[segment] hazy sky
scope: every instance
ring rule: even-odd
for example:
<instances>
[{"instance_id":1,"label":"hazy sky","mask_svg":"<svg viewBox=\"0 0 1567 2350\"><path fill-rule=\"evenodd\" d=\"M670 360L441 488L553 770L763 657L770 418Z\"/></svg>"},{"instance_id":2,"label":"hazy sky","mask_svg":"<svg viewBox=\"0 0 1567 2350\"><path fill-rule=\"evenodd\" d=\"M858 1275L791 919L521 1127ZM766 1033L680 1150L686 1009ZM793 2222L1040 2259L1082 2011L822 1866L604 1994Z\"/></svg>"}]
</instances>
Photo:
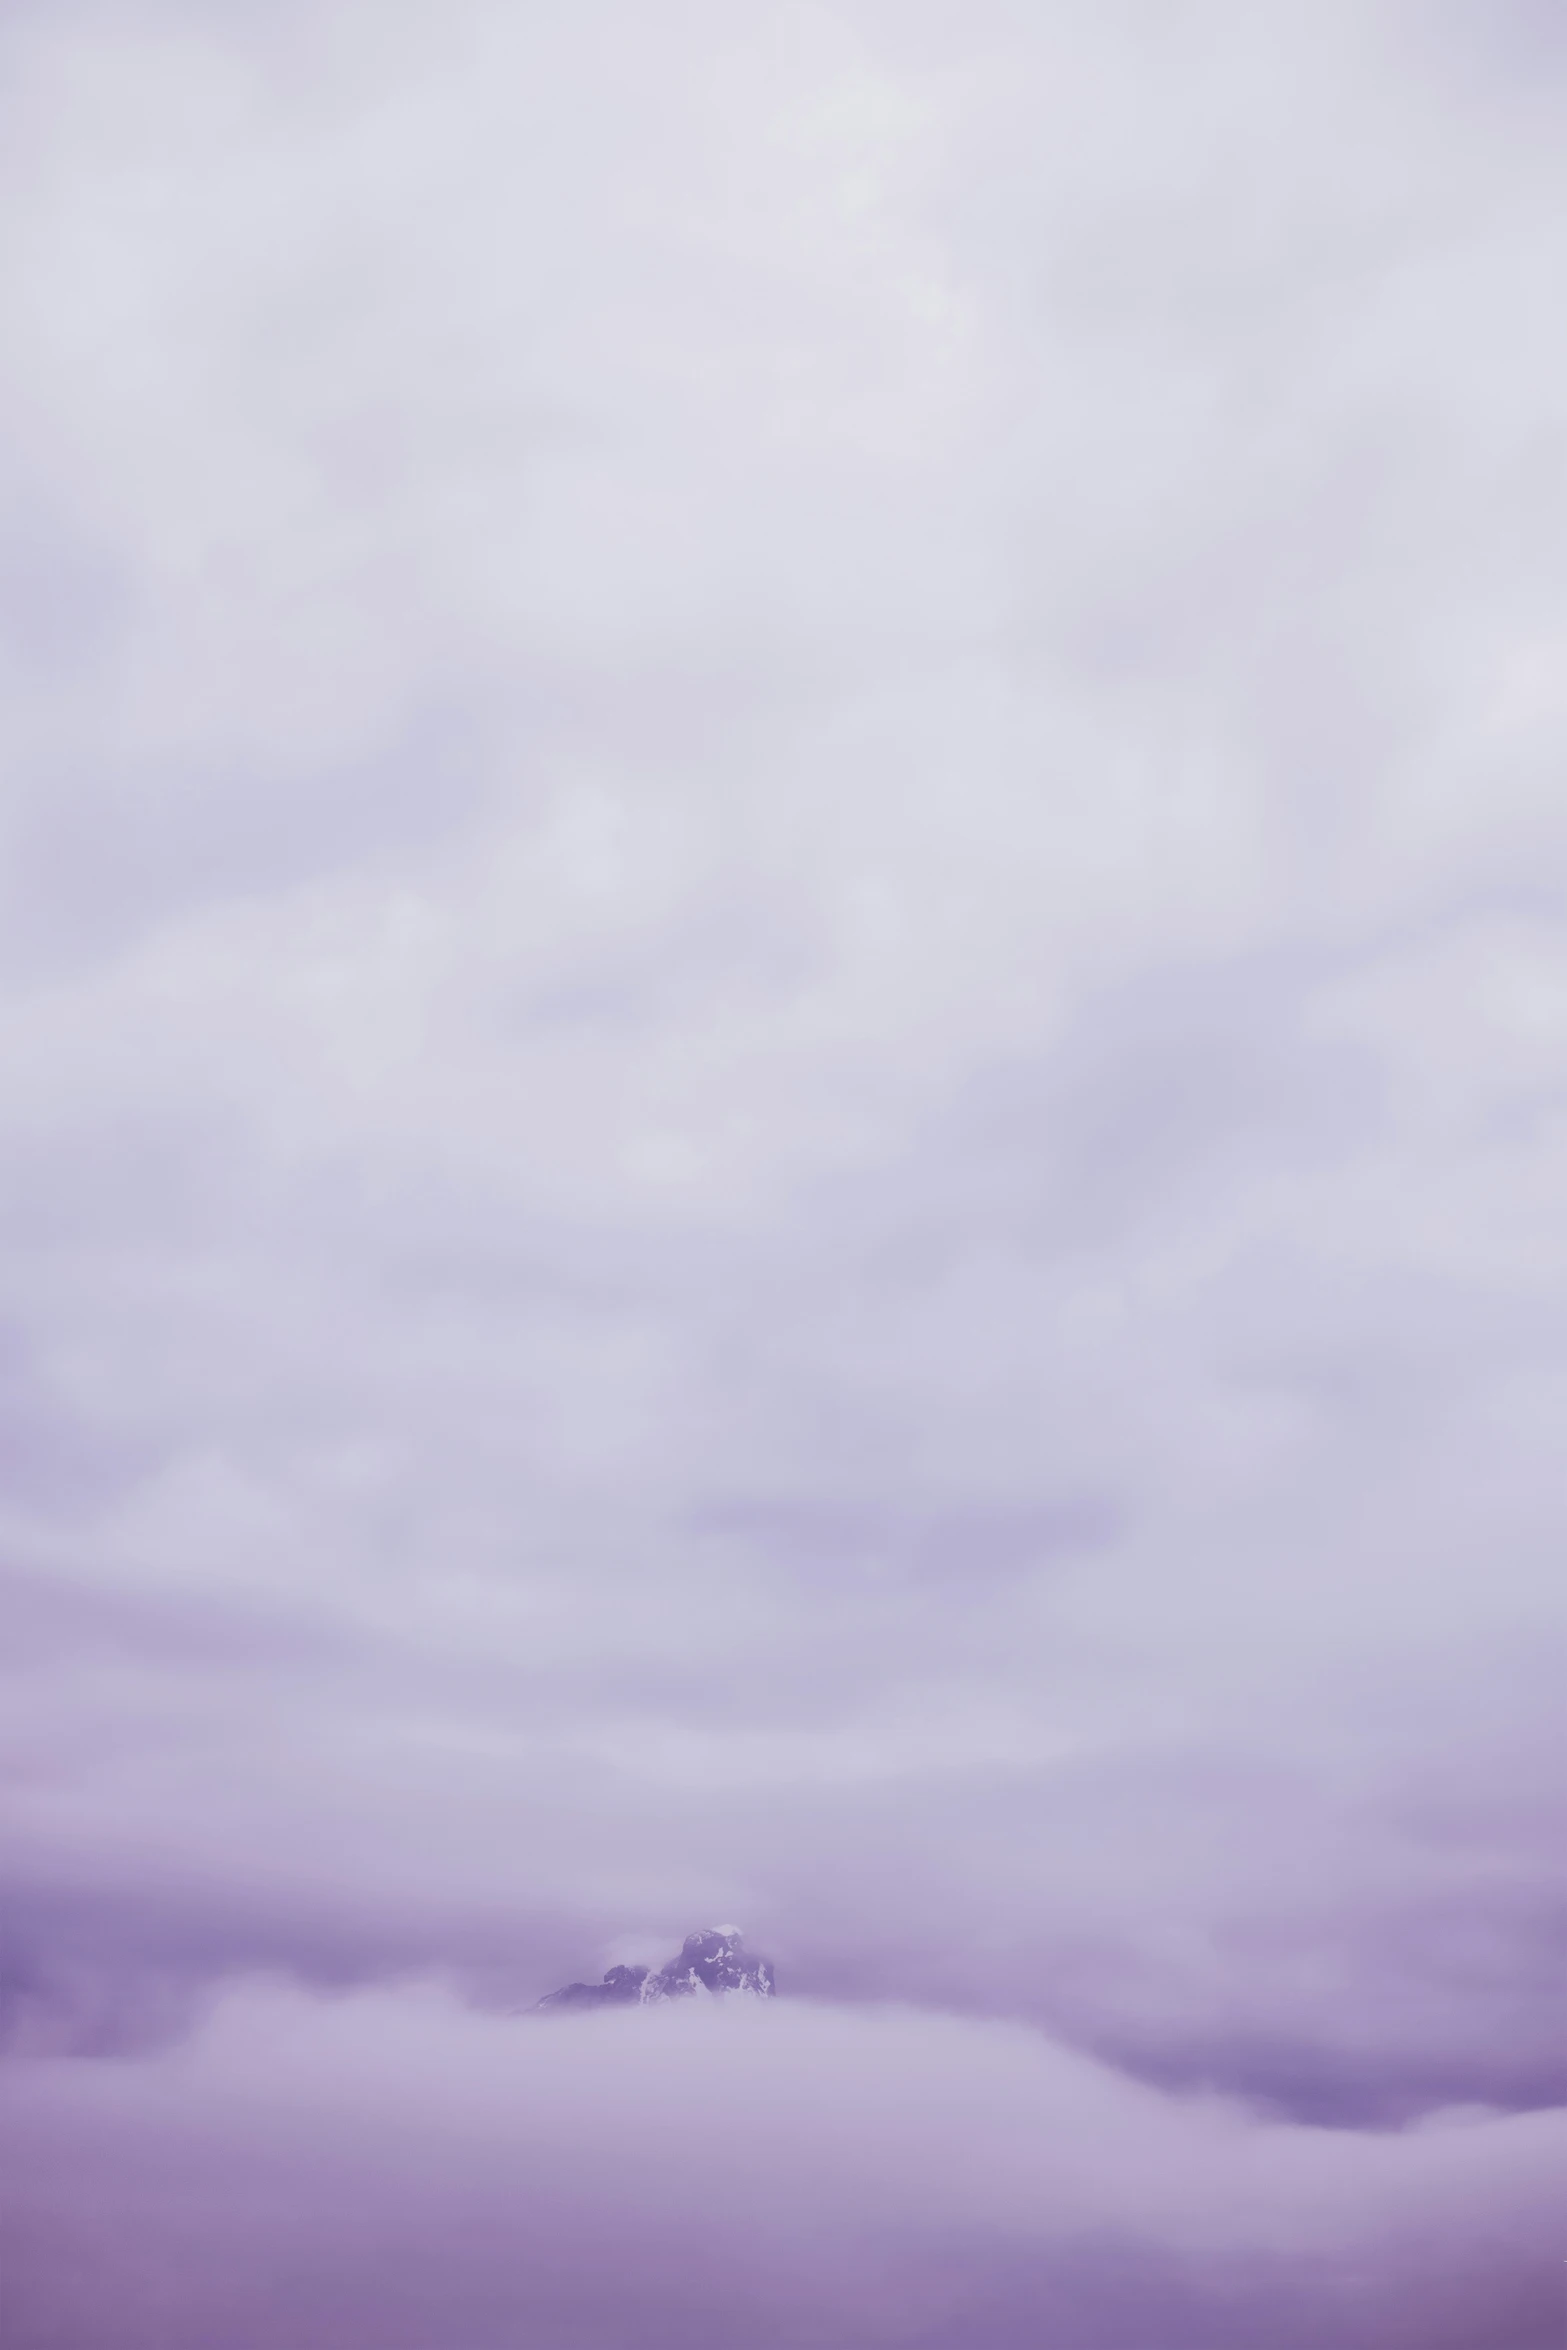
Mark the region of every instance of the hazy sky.
<instances>
[{"instance_id":1,"label":"hazy sky","mask_svg":"<svg viewBox=\"0 0 1567 2350\"><path fill-rule=\"evenodd\" d=\"M1567 26L1547 0L756 0L18 0L0 25L0 728L5 776L0 914L0 1915L21 2349L171 2350L644 2350L668 2340L989 2350L1544 2350L1560 2268L1536 2212L1560 2103L1562 1478L1567 1342ZM603 2017L548 2038L510 2010L733 1917L800 2003L738 2019Z\"/></svg>"}]
</instances>

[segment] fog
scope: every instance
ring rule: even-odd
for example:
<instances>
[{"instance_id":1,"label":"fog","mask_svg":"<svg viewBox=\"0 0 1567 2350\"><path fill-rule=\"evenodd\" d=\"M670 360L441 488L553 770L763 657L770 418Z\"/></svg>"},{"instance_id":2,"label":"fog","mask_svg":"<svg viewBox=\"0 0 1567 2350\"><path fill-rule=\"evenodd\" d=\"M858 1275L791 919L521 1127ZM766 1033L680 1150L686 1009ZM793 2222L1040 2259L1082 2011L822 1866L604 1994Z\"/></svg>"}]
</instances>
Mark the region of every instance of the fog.
<instances>
[{"instance_id":1,"label":"fog","mask_svg":"<svg viewBox=\"0 0 1567 2350\"><path fill-rule=\"evenodd\" d=\"M424 1990L313 2001L275 1988L232 1994L176 2057L22 2067L7 2089L9 2143L25 2128L29 2157L8 2182L12 2210L45 2224L8 2267L8 2341L21 2345L267 2343L362 2345L665 2342L856 2343L1293 2344L1546 2344L1555 2339L1560 2297L1554 2221L1564 2143L1560 2120L1457 2109L1397 2136L1262 2125L1213 2100L1166 2100L1013 2025L745 1999L504 2025Z\"/></svg>"}]
</instances>

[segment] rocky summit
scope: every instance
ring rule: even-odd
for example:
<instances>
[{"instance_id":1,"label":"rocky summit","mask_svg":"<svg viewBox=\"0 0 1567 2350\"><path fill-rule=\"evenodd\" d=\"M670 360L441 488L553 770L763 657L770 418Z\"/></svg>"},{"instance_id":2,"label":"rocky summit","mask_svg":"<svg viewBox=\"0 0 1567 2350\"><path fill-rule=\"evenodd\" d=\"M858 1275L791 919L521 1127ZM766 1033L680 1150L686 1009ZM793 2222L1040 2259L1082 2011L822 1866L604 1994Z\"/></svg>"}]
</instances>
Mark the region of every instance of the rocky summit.
<instances>
[{"instance_id":1,"label":"rocky summit","mask_svg":"<svg viewBox=\"0 0 1567 2350\"><path fill-rule=\"evenodd\" d=\"M626 2004L647 2004L704 1993L716 1995L739 1992L753 1996L774 1997L776 1989L774 1969L768 1960L746 1954L740 1930L729 1925L700 1930L687 1936L679 1954L660 1970L621 1965L612 1967L598 1984L573 1982L539 1999L533 2012L554 2012Z\"/></svg>"}]
</instances>

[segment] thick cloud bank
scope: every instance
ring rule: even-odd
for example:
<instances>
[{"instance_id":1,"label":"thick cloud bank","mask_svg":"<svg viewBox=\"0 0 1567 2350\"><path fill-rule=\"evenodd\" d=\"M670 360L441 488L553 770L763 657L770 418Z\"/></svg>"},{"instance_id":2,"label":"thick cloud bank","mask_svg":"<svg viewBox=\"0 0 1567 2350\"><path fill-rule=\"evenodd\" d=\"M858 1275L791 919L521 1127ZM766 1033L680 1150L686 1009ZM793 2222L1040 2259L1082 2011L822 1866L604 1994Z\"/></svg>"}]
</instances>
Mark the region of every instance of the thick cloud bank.
<instances>
[{"instance_id":1,"label":"thick cloud bank","mask_svg":"<svg viewBox=\"0 0 1567 2350\"><path fill-rule=\"evenodd\" d=\"M1075 2350L1234 2350L1407 2345L1409 2350L1548 2350L1560 2322L1555 2197L1567 2142L1559 2119L1458 2112L1396 2137L1258 2125L1215 2103L1162 2099L1018 2027L887 2011L732 2002L578 2017L568 2025L480 2019L431 1994L360 1994L333 2004L261 1989L235 1994L177 2056L16 2068L6 2086L8 2144L30 2148L7 2182L14 2219L6 2339L10 2350L244 2350L285 2341L295 2350L509 2350L512 2344L884 2345L1000 2350L1057 2343Z\"/></svg>"},{"instance_id":2,"label":"thick cloud bank","mask_svg":"<svg viewBox=\"0 0 1567 2350\"><path fill-rule=\"evenodd\" d=\"M1567 42L1527 0L647 0L18 0L0 30L0 1547L0 1970L17 2270L36 2341L104 2342L100 2272L145 2342L586 2343L636 2350L721 2305L828 2349L876 2337L1533 2350L1532 2164L1559 2107L1567 1137ZM507 2018L557 1984L649 1964L722 1917L778 1961L777 2017L540 2044Z\"/></svg>"}]
</instances>

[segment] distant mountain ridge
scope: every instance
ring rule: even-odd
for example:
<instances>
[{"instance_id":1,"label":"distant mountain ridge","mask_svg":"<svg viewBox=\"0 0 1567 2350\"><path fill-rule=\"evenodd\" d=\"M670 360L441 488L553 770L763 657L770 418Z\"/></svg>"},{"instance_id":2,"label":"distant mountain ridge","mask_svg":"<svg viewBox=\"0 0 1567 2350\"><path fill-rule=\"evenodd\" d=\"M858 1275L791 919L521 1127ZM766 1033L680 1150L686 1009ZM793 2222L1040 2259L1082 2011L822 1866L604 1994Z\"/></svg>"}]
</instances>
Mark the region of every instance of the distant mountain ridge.
<instances>
[{"instance_id":1,"label":"distant mountain ridge","mask_svg":"<svg viewBox=\"0 0 1567 2350\"><path fill-rule=\"evenodd\" d=\"M625 2004L651 2004L704 1992L715 1995L739 1992L752 1996L776 1996L776 1977L771 1961L745 1953L741 1931L734 1926L716 1926L688 1934L677 1957L656 1972L642 1966L612 1966L598 1984L573 1982L539 1999L531 2013L550 2013Z\"/></svg>"}]
</instances>

